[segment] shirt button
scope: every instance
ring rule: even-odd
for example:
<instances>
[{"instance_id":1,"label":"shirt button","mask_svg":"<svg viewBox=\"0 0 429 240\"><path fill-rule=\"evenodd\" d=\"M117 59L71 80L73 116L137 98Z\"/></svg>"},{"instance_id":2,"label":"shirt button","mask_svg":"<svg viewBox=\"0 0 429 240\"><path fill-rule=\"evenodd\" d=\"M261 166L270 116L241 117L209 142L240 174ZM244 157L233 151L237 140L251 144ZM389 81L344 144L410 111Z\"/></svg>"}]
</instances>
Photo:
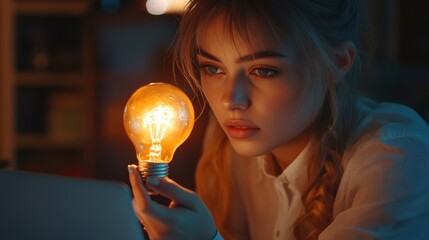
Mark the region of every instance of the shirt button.
<instances>
[{"instance_id":1,"label":"shirt button","mask_svg":"<svg viewBox=\"0 0 429 240\"><path fill-rule=\"evenodd\" d=\"M277 230L275 234L277 239L278 237L279 239L280 234L280 230Z\"/></svg>"}]
</instances>

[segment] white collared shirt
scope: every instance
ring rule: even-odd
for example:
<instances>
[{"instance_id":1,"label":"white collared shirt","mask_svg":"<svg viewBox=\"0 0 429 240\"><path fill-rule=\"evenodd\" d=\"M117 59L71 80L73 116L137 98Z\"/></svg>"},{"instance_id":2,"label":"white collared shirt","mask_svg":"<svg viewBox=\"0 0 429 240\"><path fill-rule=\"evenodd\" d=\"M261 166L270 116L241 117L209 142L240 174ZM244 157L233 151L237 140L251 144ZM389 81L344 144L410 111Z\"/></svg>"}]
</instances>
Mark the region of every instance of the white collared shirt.
<instances>
[{"instance_id":1,"label":"white collared shirt","mask_svg":"<svg viewBox=\"0 0 429 240\"><path fill-rule=\"evenodd\" d=\"M358 110L362 120L359 125L355 143L345 151L342 162L345 169L334 204L333 213L334 220L321 234L319 239L429 239L429 127L412 109L396 104L379 104L364 98L359 98ZM232 201L239 201L231 214L244 222L235 229L236 236L246 236L252 239L294 239L291 226L303 211L301 196L306 188L306 165L311 144L309 144L289 166L278 176L269 175L266 170L266 156L248 159L242 158L232 159L234 180L237 194ZM365 129L375 123L380 126L370 136L364 135Z\"/></svg>"},{"instance_id":2,"label":"white collared shirt","mask_svg":"<svg viewBox=\"0 0 429 240\"><path fill-rule=\"evenodd\" d=\"M291 226L296 218L302 213L301 190L306 180L306 163L308 151L308 145L291 164L278 176L274 176L266 171L266 167L267 161L271 161L271 155L262 156L244 163L240 166L240 170L236 171L237 186L241 186L238 191L242 194L244 200L243 205L246 211L249 216L248 221L249 226L259 226L248 228L253 239L285 239L292 234L290 228L284 226Z\"/></svg>"}]
</instances>

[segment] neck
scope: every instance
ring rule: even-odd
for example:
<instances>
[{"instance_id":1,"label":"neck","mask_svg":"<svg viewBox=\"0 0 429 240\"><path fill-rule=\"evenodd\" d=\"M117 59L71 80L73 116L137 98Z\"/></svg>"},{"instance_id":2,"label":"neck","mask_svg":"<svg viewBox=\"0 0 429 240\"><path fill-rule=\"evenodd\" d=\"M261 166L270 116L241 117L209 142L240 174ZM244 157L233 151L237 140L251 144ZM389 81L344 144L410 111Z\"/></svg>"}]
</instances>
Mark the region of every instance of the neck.
<instances>
[{"instance_id":1,"label":"neck","mask_svg":"<svg viewBox=\"0 0 429 240\"><path fill-rule=\"evenodd\" d=\"M275 173L276 172L281 172L285 169L294 161L307 145L311 138L311 136L314 131L314 124L312 124L300 134L296 137L285 144L280 146L272 151L273 158L271 169L276 169Z\"/></svg>"}]
</instances>

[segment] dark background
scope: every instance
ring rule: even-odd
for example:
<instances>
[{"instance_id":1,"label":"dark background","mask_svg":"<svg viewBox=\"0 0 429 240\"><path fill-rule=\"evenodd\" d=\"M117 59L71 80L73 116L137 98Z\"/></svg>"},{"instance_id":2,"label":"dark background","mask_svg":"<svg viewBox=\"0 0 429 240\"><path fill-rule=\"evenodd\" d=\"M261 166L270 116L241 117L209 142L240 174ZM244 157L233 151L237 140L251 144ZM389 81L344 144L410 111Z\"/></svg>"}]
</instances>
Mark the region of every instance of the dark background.
<instances>
[{"instance_id":1,"label":"dark background","mask_svg":"<svg viewBox=\"0 0 429 240\"><path fill-rule=\"evenodd\" d=\"M78 150L70 149L35 149L16 149L16 169L82 177L115 180L128 182L127 164L136 163L135 152L123 129L122 112L128 98L139 86L156 81L170 81L167 69L164 68L163 59L175 35L178 21L178 15L151 16L145 10L143 0L99 0L91 2L90 10L79 16L66 16L59 14L37 15L25 14L16 16L15 28L15 71L35 71L66 72L86 68L90 76L91 115L84 121L91 121L89 150L90 158L83 158ZM376 45L376 53L372 65L373 73L358 85L362 93L377 100L401 103L408 105L415 109L429 123L429 32L428 1L418 0L366 0L374 27L373 32ZM16 133L44 134L48 129L46 113L50 111L48 97L53 91L51 87L35 87L31 86L17 87L15 103L16 109L27 109L16 111ZM170 165L170 177L189 188L194 188L194 175L195 165L201 150L201 140L204 133L206 120L204 116L197 121L191 137L178 150L173 161ZM54 91L63 96L73 95L75 91L68 88L60 89L56 87ZM34 53L39 51L47 53L50 60L48 65L41 54L36 62ZM77 159L85 159L91 163L74 164ZM57 161L57 155L61 155L62 161ZM44 161L34 160L37 156ZM199 108L196 102L197 112Z\"/></svg>"}]
</instances>

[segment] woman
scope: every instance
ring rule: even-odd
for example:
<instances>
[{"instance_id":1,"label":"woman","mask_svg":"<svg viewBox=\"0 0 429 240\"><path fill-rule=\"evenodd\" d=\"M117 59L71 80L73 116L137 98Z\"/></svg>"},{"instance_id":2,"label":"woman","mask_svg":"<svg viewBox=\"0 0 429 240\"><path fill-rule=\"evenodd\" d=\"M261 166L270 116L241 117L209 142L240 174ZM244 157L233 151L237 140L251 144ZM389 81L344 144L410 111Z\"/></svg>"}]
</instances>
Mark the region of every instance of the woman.
<instances>
[{"instance_id":1,"label":"woman","mask_svg":"<svg viewBox=\"0 0 429 240\"><path fill-rule=\"evenodd\" d=\"M353 91L353 83L358 79L368 56L365 50L365 21L359 0L336 0L328 1L306 0L193 0L181 20L174 56L174 65L178 73L202 92L211 109L212 115L206 135L204 149L197 170L197 195L168 179L149 179L146 187L171 199L170 208L163 207L150 200L133 165L129 167L136 214L153 239L304 239L422 239L429 236L424 226L429 222L429 159L429 130L427 124L410 108L393 104L380 104L356 95Z\"/></svg>"}]
</instances>

